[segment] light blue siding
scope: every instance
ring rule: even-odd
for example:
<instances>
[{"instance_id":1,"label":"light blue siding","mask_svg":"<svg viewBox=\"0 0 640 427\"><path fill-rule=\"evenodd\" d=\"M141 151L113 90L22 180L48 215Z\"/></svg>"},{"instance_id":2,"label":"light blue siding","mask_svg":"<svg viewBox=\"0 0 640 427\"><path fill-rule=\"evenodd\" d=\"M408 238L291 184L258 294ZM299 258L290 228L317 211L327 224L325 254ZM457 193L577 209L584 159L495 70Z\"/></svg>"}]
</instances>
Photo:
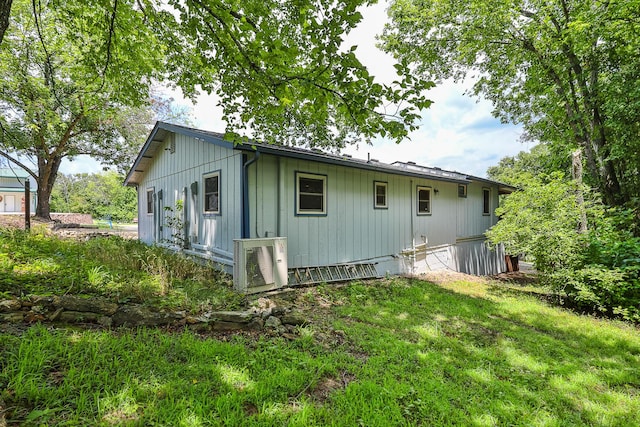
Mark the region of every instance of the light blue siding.
<instances>
[{"instance_id":1,"label":"light blue siding","mask_svg":"<svg viewBox=\"0 0 640 427\"><path fill-rule=\"evenodd\" d=\"M278 236L288 237L288 267L317 266L376 259L399 254L405 250L424 243L429 247L456 244L457 240L480 235L490 226L495 216L482 216L482 184L469 184L469 195L465 200L458 197L456 183L409 177L303 160L263 155L249 169L251 238ZM327 214L322 216L304 216L295 214L296 192L296 171L327 176ZM417 186L432 187L432 215L417 215ZM374 181L387 182L388 209L374 209ZM497 188L493 192L497 203Z\"/></svg>"},{"instance_id":2,"label":"light blue siding","mask_svg":"<svg viewBox=\"0 0 640 427\"><path fill-rule=\"evenodd\" d=\"M185 208L184 220L188 222L188 237L192 252L221 259L229 266L233 261L233 240L241 238L287 237L288 267L320 266L363 261L379 262L383 269L395 272L416 272L438 266L472 272L500 272L501 253L492 256L483 245L483 233L497 221L494 211L498 202L498 187L494 184L471 179L467 185L467 198L458 197L458 183L393 173L383 168L360 169L352 166L263 153L248 168L249 236L242 236L243 209L242 194L243 161L255 159L256 154L178 133L166 132L160 145L152 150L152 160L139 173L143 177L137 181L139 196L139 238L146 243L163 243L169 241L171 232L166 225L166 207L175 207L177 200L183 200ZM299 172L326 176L326 214L311 216L296 215L296 176ZM204 175L218 171L220 175L220 215L204 215ZM417 187L431 187L431 215L417 215ZM374 185L376 181L387 182L387 209L374 209ZM147 216L146 189L153 189L156 198L162 191L162 199L154 202L155 214ZM491 190L491 214L483 215L483 187ZM193 193L192 183L197 183L197 195Z\"/></svg>"},{"instance_id":3,"label":"light blue siding","mask_svg":"<svg viewBox=\"0 0 640 427\"><path fill-rule=\"evenodd\" d=\"M160 223L165 225L168 212L164 211L165 207L175 207L177 200L183 199L183 191L186 186L188 197L183 202L187 211L187 219L190 223L189 238L192 245L203 246L203 250L215 250L228 253L233 253L233 239L241 237L241 185L242 153L194 138L178 134L169 134L156 155L156 157L138 186L139 198L139 239L147 243L163 243L170 240L170 231L166 225L158 236L154 232L154 215L146 215L146 192L148 188L153 188L156 195L162 189L163 197L159 206L157 202L155 208L162 208L156 214ZM221 213L217 215L203 215L203 199L204 189L203 174L220 170L220 203ZM193 197L190 185L197 181L197 195ZM170 150L175 146L175 152Z\"/></svg>"}]
</instances>

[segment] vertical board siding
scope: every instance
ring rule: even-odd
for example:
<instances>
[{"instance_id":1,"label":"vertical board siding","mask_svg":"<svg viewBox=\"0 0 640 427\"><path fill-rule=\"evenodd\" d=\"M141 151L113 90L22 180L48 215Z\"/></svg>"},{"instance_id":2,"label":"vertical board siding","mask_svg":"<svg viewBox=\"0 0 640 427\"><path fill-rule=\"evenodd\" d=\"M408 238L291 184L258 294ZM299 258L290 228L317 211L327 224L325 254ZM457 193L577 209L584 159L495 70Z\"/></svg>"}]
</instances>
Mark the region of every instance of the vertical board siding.
<instances>
[{"instance_id":1,"label":"vertical board siding","mask_svg":"<svg viewBox=\"0 0 640 427\"><path fill-rule=\"evenodd\" d=\"M187 186L189 197L182 203L189 204L188 208L197 218L196 224L190 224L198 229L189 232L197 237L197 241L192 243L199 244L229 252L233 252L233 238L240 238L241 218L241 194L240 177L242 166L241 153L188 136L170 133L156 154L155 158L138 187L139 229L139 238L146 243L154 243L153 215L146 215L146 189L153 187L156 194L162 189L163 195L162 206L175 208L176 202L182 198L182 189ZM203 174L220 170L220 201L221 215L202 215L204 189ZM197 204L192 205L190 184L198 181ZM171 239L171 232L165 225L157 243ZM158 212L165 223L168 212ZM175 143L175 153L169 151L173 139Z\"/></svg>"},{"instance_id":2,"label":"vertical board siding","mask_svg":"<svg viewBox=\"0 0 640 427\"><path fill-rule=\"evenodd\" d=\"M281 194L284 215L280 218L281 230L277 230L278 216L278 160L275 156L264 155L250 167L251 196L250 217L252 226L251 237L262 237L274 230L281 236L288 238L289 267L314 266L356 261L395 255L426 240L429 246L455 244L459 228L459 203L456 183L413 178L297 159L280 158L285 194ZM304 216L295 214L296 198L296 172L303 172L327 176L327 216ZM432 215L417 216L416 196L417 186L427 186L438 190L437 194L432 191ZM374 181L387 182L388 209L374 209ZM481 185L479 207L481 217L482 189ZM413 231L410 225L413 217Z\"/></svg>"},{"instance_id":3,"label":"vertical board siding","mask_svg":"<svg viewBox=\"0 0 640 427\"><path fill-rule=\"evenodd\" d=\"M410 177L298 159L263 155L248 168L250 238L287 236L289 267L330 265L393 256L425 241L429 247L456 244L457 240L481 236L497 219L493 212L498 202L497 187L475 181L468 184L467 198L458 197L458 183ZM146 189L153 187L155 192L163 191L162 206L173 206L182 196L183 187L188 187L189 218L197 218L190 231L190 236L197 236L195 243L233 253L233 239L241 237L243 215L241 178L243 173L242 152L208 143L195 138L170 133L138 186L139 238L146 243L154 243L154 215L146 215ZM296 215L296 171L327 176L327 215L315 216ZM220 170L220 215L203 215L204 174ZM431 187L432 215L417 215L417 186ZM387 182L387 209L374 209L374 181ZM482 190L491 187L491 215L482 215ZM190 185L198 181L197 204L192 206ZM160 239L170 239L170 230L165 226ZM175 153L169 151L171 140L175 139Z\"/></svg>"}]
</instances>

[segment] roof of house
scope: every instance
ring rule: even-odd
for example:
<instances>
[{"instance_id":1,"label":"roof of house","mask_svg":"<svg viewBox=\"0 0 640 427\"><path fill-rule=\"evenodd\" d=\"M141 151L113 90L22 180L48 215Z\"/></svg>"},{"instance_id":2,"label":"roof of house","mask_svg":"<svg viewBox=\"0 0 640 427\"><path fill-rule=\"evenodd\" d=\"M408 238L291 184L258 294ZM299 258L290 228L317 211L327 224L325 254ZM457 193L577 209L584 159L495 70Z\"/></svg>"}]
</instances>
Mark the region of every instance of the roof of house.
<instances>
[{"instance_id":1,"label":"roof of house","mask_svg":"<svg viewBox=\"0 0 640 427\"><path fill-rule=\"evenodd\" d=\"M31 175L27 172L23 169L19 167L10 167L8 168L0 168L0 178L27 178Z\"/></svg>"},{"instance_id":2,"label":"roof of house","mask_svg":"<svg viewBox=\"0 0 640 427\"><path fill-rule=\"evenodd\" d=\"M413 162L395 162L391 164L383 163L373 159L364 160L354 158L349 155L339 155L326 153L317 149L310 150L301 148L260 143L234 143L224 139L224 134L161 122L157 122L139 153L125 180L125 185L135 186L140 183L144 174L148 169L166 137L170 133L176 133L202 140L217 145L233 149L249 152L257 152L283 157L294 158L361 169L400 175L466 184L473 182L483 182L489 184L498 185L500 193L509 193L513 191L514 187L498 182L458 172L444 170L440 168L417 165Z\"/></svg>"}]
</instances>

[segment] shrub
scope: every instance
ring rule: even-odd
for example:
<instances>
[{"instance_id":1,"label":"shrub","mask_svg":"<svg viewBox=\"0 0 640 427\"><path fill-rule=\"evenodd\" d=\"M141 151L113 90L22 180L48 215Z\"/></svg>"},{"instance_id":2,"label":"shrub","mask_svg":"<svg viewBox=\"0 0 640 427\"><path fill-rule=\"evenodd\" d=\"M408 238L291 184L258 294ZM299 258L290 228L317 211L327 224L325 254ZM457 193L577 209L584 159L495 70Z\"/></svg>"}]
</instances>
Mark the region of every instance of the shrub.
<instances>
[{"instance_id":1,"label":"shrub","mask_svg":"<svg viewBox=\"0 0 640 427\"><path fill-rule=\"evenodd\" d=\"M637 213L633 210L606 210L599 201L598 195L583 189L585 204L581 206L577 201L575 184L565 180L561 173L530 180L525 187L506 198L502 206L495 211L502 219L486 234L493 244L503 243L508 253L531 255L540 274L541 282L567 297L580 309L605 315L640 322L640 240L632 234ZM587 233L579 233L578 228L583 211L587 214L589 228Z\"/></svg>"}]
</instances>

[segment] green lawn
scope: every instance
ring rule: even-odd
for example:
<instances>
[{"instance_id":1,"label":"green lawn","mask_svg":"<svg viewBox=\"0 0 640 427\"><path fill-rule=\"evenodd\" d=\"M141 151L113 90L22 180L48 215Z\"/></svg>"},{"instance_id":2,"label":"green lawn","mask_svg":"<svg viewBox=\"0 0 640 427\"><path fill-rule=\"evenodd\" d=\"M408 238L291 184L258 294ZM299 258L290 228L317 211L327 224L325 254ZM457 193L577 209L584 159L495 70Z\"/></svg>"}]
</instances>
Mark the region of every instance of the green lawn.
<instances>
[{"instance_id":1,"label":"green lawn","mask_svg":"<svg viewBox=\"0 0 640 427\"><path fill-rule=\"evenodd\" d=\"M492 284L460 282L439 286L422 280L396 279L297 290L297 300L312 322L299 330L296 339L244 334L205 337L187 331L137 330L73 330L34 325L21 335L0 334L0 386L8 425L137 425L196 426L223 425L361 426L448 425L638 426L640 418L640 334L636 326L578 315Z\"/></svg>"}]
</instances>

